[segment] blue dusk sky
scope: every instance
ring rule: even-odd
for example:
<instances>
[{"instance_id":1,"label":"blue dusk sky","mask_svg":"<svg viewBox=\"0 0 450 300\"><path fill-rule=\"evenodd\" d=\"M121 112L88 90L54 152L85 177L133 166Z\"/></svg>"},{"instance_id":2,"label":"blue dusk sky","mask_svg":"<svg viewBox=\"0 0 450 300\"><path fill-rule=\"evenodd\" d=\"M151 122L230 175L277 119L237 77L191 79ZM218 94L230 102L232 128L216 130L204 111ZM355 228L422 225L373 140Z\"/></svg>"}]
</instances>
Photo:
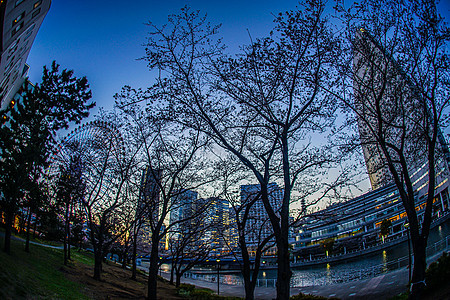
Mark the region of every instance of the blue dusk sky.
<instances>
[{"instance_id":1,"label":"blue dusk sky","mask_svg":"<svg viewBox=\"0 0 450 300\"><path fill-rule=\"evenodd\" d=\"M273 15L283 11L294 9L298 1L250 0L207 1L203 0L134 0L130 1L104 0L53 0L49 11L40 29L32 47L27 63L30 65L29 75L31 82L39 82L42 74L42 66L49 65L54 60L64 68L74 69L76 76L87 76L93 95L93 99L97 104L94 114L100 106L108 109L112 108L114 102L113 95L121 90L124 85L146 88L154 82L154 75L148 70L145 61L139 60L145 53L142 43L145 43L149 27L143 24L150 21L158 25L164 24L169 14L179 13L180 8L187 5L208 15L208 20L214 24L222 23L220 33L225 44L233 50L237 50L239 45L248 44L250 40L247 30L251 33L252 38L266 36L273 26ZM450 6L447 0L443 0L440 5L442 14L448 17Z\"/></svg>"},{"instance_id":2,"label":"blue dusk sky","mask_svg":"<svg viewBox=\"0 0 450 300\"><path fill-rule=\"evenodd\" d=\"M31 82L39 82L42 74L42 65L50 65L53 60L65 68L74 69L76 76L87 76L93 95L93 100L97 102L97 107L94 112L100 107L111 109L114 103L113 95L121 90L124 85L146 88L154 82L154 76L148 69L145 62L137 59L145 55L143 44L148 36L149 27L143 24L151 21L159 26L166 23L168 14L177 14L183 6L187 5L208 15L208 20L214 24L221 23L222 27L220 31L225 43L233 48L249 42L248 29L254 37L266 35L273 26L273 14L287 10L294 9L297 2L293 1L253 0L239 1L235 0L221 1L143 0L123 1L53 0L49 11L40 29L32 47L27 63L30 65L29 75Z\"/></svg>"}]
</instances>

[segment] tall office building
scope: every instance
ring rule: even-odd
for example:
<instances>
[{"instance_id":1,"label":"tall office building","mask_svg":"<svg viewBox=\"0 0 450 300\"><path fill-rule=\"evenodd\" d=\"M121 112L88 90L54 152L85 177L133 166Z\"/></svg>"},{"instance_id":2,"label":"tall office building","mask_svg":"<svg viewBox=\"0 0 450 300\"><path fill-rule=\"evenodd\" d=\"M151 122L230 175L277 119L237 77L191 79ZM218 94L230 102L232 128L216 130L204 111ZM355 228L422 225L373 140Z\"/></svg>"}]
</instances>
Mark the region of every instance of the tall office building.
<instances>
[{"instance_id":1,"label":"tall office building","mask_svg":"<svg viewBox=\"0 0 450 300\"><path fill-rule=\"evenodd\" d=\"M187 189L180 189L182 190L175 191L173 196L171 205L172 207L170 214L170 224L178 223L172 227L172 231L176 232L175 237L184 230L189 230L189 226L183 226L183 220L189 219L192 215L196 201L197 201L198 193Z\"/></svg>"},{"instance_id":2,"label":"tall office building","mask_svg":"<svg viewBox=\"0 0 450 300\"><path fill-rule=\"evenodd\" d=\"M144 252L149 249L152 231L152 226L151 222L156 222L159 216L160 202L160 183L162 174L162 170L153 170L148 167L143 172L141 181L141 185L138 203L138 207L136 212L137 216L142 222L142 224L137 238L140 250Z\"/></svg>"},{"instance_id":3,"label":"tall office building","mask_svg":"<svg viewBox=\"0 0 450 300\"><path fill-rule=\"evenodd\" d=\"M267 213L264 207L262 200L258 199L253 205L250 211L247 223L247 228L246 241L249 245L256 244L272 234L273 230ZM283 190L275 183L269 183L268 187L269 197L269 202L276 212L281 208L283 197ZM258 184L254 184L252 185L241 185L241 203L244 204L258 196L262 187Z\"/></svg>"},{"instance_id":4,"label":"tall office building","mask_svg":"<svg viewBox=\"0 0 450 300\"><path fill-rule=\"evenodd\" d=\"M366 30L362 29L357 32L354 45L354 55L353 64L354 76L353 80L355 108L358 114L358 125L363 152L371 184L373 190L386 186L392 182L392 177L385 157L375 136L382 135L384 140L393 145L402 146L409 166L412 166L408 173L412 174L415 189L419 190L424 187L423 179L428 167L426 163L426 145L420 134L424 134L423 121L427 116L428 112L420 95L408 76L390 54L378 44ZM436 160L437 174L449 173L447 160L449 151L442 134L438 128L439 132L437 148L442 154ZM437 185L445 179L442 175L437 181ZM397 156L391 149L393 157ZM406 132L406 138L402 135Z\"/></svg>"},{"instance_id":5,"label":"tall office building","mask_svg":"<svg viewBox=\"0 0 450 300\"><path fill-rule=\"evenodd\" d=\"M141 182L141 186L138 206L139 210L144 211L144 215L148 218L158 217L160 207L160 183L162 174L162 170L153 170L148 167L143 171Z\"/></svg>"},{"instance_id":6,"label":"tall office building","mask_svg":"<svg viewBox=\"0 0 450 300\"><path fill-rule=\"evenodd\" d=\"M227 226L229 222L228 220L229 208L228 201L217 197L207 198L205 202L209 203L209 207L207 213L207 217L206 219L209 224L206 224L208 229L204 235L204 240L210 242L212 246L212 255L219 255L229 250L223 239L226 239L228 234L228 230Z\"/></svg>"},{"instance_id":7,"label":"tall office building","mask_svg":"<svg viewBox=\"0 0 450 300\"><path fill-rule=\"evenodd\" d=\"M0 48L0 95L1 109L5 109L9 104L26 79L29 67L25 64L33 42L42 23L50 7L51 0L2 0L0 3L0 29L1 35Z\"/></svg>"}]
</instances>

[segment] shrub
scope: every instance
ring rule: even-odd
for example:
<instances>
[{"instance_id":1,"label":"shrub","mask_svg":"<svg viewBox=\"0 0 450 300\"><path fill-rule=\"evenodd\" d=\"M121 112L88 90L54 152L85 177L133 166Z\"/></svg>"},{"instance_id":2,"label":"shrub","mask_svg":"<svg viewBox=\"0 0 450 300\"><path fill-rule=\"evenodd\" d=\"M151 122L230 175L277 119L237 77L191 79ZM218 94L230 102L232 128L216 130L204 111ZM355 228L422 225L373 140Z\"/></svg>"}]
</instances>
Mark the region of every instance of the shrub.
<instances>
[{"instance_id":1,"label":"shrub","mask_svg":"<svg viewBox=\"0 0 450 300\"><path fill-rule=\"evenodd\" d=\"M407 300L409 297L409 291L406 292L395 296L394 296L388 299L391 300Z\"/></svg>"},{"instance_id":2,"label":"shrub","mask_svg":"<svg viewBox=\"0 0 450 300\"><path fill-rule=\"evenodd\" d=\"M185 296L189 296L195 289L195 285L183 283L177 288L177 294L180 295Z\"/></svg>"},{"instance_id":3,"label":"shrub","mask_svg":"<svg viewBox=\"0 0 450 300\"><path fill-rule=\"evenodd\" d=\"M183 283L181 283L178 289L182 289L186 291L191 292L195 290L195 285Z\"/></svg>"},{"instance_id":4,"label":"shrub","mask_svg":"<svg viewBox=\"0 0 450 300\"><path fill-rule=\"evenodd\" d=\"M428 268L426 272L426 278L427 290L431 291L437 288L444 286L448 283L448 278L450 278L450 257L445 251L437 262L433 262Z\"/></svg>"},{"instance_id":5,"label":"shrub","mask_svg":"<svg viewBox=\"0 0 450 300\"><path fill-rule=\"evenodd\" d=\"M212 296L212 291L207 289L196 289L190 293L190 299L197 300L205 300L214 299L213 294Z\"/></svg>"},{"instance_id":6,"label":"shrub","mask_svg":"<svg viewBox=\"0 0 450 300\"><path fill-rule=\"evenodd\" d=\"M314 295L299 293L299 294L292 296L288 299L293 300L325 300L330 299L328 300L335 299L339 299L337 298L330 298Z\"/></svg>"}]
</instances>

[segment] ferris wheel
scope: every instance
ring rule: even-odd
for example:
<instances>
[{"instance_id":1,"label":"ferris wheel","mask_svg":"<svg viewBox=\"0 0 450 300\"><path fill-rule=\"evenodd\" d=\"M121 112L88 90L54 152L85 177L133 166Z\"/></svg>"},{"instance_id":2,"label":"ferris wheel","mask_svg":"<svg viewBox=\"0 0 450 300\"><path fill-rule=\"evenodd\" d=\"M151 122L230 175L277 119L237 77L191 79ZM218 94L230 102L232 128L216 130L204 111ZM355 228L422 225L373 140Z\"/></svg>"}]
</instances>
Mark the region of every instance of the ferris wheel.
<instances>
[{"instance_id":1,"label":"ferris wheel","mask_svg":"<svg viewBox=\"0 0 450 300\"><path fill-rule=\"evenodd\" d=\"M106 166L113 160L120 160L124 155L124 145L122 137L119 130L115 126L108 122L102 121L92 121L76 128L61 140L58 144L52 156L49 161L49 167L47 170L47 178L50 187L56 188L56 182L62 169L67 167L76 160L79 165L83 177L89 182L95 174L98 167ZM108 182L111 182L113 174L104 170L104 180L103 189L108 189Z\"/></svg>"}]
</instances>

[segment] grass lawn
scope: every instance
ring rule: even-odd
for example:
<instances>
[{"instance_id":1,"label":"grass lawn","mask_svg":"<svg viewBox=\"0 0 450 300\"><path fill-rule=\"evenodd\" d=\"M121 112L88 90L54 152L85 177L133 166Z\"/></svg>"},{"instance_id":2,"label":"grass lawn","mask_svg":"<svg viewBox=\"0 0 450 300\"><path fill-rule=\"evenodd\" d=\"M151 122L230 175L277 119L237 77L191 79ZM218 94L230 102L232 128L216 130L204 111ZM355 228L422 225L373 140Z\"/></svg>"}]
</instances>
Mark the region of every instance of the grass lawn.
<instances>
[{"instance_id":1,"label":"grass lawn","mask_svg":"<svg viewBox=\"0 0 450 300\"><path fill-rule=\"evenodd\" d=\"M11 240L11 256L0 250L0 299L37 298L52 298L75 299L89 299L81 291L83 290L81 284L68 280L61 272L63 262L62 250L42 247L30 244L30 253L24 252L24 242ZM2 248L4 242L2 237L0 241Z\"/></svg>"},{"instance_id":2,"label":"grass lawn","mask_svg":"<svg viewBox=\"0 0 450 300\"><path fill-rule=\"evenodd\" d=\"M102 281L97 281L92 278L94 261L92 253L83 251L71 250L72 260L68 266L63 266L63 254L61 249L56 249L30 244L30 253L24 252L24 242L11 239L11 256L0 250L0 299L144 299L147 292L147 276L139 273L136 281L131 280L131 271L123 269L119 266L110 262L103 265ZM164 282L158 282L158 299L187 299L177 295L175 287ZM0 247L3 248L4 237L0 235Z\"/></svg>"}]
</instances>

